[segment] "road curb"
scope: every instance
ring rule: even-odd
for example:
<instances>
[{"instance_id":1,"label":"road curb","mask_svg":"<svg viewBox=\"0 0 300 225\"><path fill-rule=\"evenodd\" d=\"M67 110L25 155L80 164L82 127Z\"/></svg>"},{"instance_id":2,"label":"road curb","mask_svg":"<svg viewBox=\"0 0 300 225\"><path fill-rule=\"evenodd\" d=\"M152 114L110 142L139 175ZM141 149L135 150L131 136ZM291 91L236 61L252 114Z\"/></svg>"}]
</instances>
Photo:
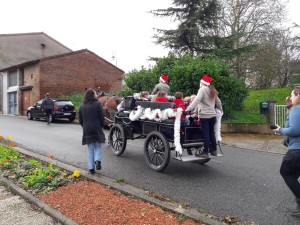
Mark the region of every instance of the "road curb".
<instances>
[{"instance_id":1,"label":"road curb","mask_svg":"<svg viewBox=\"0 0 300 225\"><path fill-rule=\"evenodd\" d=\"M75 222L62 214L58 211L41 201L37 198L32 195L28 192L16 185L14 183L0 175L0 182L7 187L10 188L11 192L16 193L14 194L18 195L32 204L33 204L43 210L45 213L59 221L61 224L66 225L80 225Z\"/></svg>"},{"instance_id":2,"label":"road curb","mask_svg":"<svg viewBox=\"0 0 300 225\"><path fill-rule=\"evenodd\" d=\"M87 171L65 163L59 161L53 158L51 159L47 157L18 147L13 147L18 151L24 154L46 162L50 163L63 169L71 171L77 170L81 170L81 176L113 188L122 192L126 194L131 195L156 205L160 207L173 212L177 214L182 214L196 221L202 222L208 225L224 225L224 223L208 218L197 210L192 208L188 209L185 209L176 205L165 202L149 196L144 190L137 188L125 183L119 183L114 179L104 176L98 173L92 175ZM68 224L72 225L72 223L65 223L69 221L65 220L63 224ZM22 193L27 192L17 186L18 188L22 190ZM57 212L63 216L61 213L54 209L53 210ZM46 204L43 202L44 209ZM74 221L73 225L77 224ZM31 196L36 199L32 194ZM37 199L41 204L42 202ZM48 211L51 213L51 210ZM72 220L68 219L69 220L73 222Z\"/></svg>"}]
</instances>

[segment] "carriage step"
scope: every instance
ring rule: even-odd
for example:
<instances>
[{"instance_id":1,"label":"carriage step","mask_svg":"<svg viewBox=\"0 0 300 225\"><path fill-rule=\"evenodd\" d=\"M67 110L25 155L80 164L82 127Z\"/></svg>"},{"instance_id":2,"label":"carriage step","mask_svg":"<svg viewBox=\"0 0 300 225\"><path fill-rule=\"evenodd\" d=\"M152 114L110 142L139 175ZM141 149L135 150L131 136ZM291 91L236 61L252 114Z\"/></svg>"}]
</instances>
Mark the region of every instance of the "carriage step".
<instances>
[{"instance_id":1,"label":"carriage step","mask_svg":"<svg viewBox=\"0 0 300 225\"><path fill-rule=\"evenodd\" d=\"M193 155L189 155L187 156L183 156L179 157L181 156L173 157L173 159L174 159L185 162L194 161L205 159L206 158L197 157Z\"/></svg>"},{"instance_id":2,"label":"carriage step","mask_svg":"<svg viewBox=\"0 0 300 225\"><path fill-rule=\"evenodd\" d=\"M197 157L193 155L189 155L187 156L183 156L179 157L181 156L173 157L173 159L174 159L185 162L194 161L206 159L208 158ZM219 157L223 156L223 154L217 154L217 156L210 156L210 158Z\"/></svg>"}]
</instances>

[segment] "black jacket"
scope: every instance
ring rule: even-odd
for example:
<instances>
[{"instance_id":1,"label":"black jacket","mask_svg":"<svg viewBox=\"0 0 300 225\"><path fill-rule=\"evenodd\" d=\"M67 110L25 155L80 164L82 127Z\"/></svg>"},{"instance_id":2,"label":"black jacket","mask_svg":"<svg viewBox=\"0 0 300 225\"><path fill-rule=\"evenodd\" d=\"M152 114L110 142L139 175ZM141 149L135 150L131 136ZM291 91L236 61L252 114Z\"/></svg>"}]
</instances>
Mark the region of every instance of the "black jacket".
<instances>
[{"instance_id":1,"label":"black jacket","mask_svg":"<svg viewBox=\"0 0 300 225\"><path fill-rule=\"evenodd\" d=\"M52 99L48 97L46 97L43 101L41 105L43 109L49 109L53 110L54 106L54 103Z\"/></svg>"},{"instance_id":2,"label":"black jacket","mask_svg":"<svg viewBox=\"0 0 300 225\"><path fill-rule=\"evenodd\" d=\"M79 121L81 125L83 128L82 145L93 143L97 141L101 143L105 143L105 135L103 131L104 121L104 117L103 108L101 104L97 101L93 101L85 104L82 104L79 109Z\"/></svg>"}]
</instances>

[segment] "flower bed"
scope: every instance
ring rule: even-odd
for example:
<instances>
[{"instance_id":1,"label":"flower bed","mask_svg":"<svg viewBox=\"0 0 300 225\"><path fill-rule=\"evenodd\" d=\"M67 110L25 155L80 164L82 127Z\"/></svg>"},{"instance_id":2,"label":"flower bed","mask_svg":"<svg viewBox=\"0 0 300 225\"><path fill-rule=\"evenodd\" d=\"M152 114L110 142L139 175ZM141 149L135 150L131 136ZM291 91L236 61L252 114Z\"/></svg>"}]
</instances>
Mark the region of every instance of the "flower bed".
<instances>
[{"instance_id":1,"label":"flower bed","mask_svg":"<svg viewBox=\"0 0 300 225\"><path fill-rule=\"evenodd\" d=\"M0 169L3 176L13 181L22 188L31 192L34 194L41 193L46 193L57 188L74 182L80 177L80 171L75 171L72 173L69 171L63 170L55 166L51 163L47 164L43 162L29 157L20 153L14 149L15 143L11 141L13 137L9 136L7 140L0 136ZM47 156L50 158L53 158L52 154Z\"/></svg>"}]
</instances>

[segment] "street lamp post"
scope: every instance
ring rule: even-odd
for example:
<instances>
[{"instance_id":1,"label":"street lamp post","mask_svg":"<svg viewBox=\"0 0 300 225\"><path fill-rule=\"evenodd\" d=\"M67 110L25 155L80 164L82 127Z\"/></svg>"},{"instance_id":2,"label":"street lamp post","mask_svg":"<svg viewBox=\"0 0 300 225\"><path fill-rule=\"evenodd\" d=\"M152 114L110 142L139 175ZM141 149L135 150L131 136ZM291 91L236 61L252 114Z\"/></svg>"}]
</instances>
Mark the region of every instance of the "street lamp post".
<instances>
[{"instance_id":1,"label":"street lamp post","mask_svg":"<svg viewBox=\"0 0 300 225\"><path fill-rule=\"evenodd\" d=\"M112 53L112 60L115 61L115 66L117 66L117 55L115 49Z\"/></svg>"}]
</instances>

